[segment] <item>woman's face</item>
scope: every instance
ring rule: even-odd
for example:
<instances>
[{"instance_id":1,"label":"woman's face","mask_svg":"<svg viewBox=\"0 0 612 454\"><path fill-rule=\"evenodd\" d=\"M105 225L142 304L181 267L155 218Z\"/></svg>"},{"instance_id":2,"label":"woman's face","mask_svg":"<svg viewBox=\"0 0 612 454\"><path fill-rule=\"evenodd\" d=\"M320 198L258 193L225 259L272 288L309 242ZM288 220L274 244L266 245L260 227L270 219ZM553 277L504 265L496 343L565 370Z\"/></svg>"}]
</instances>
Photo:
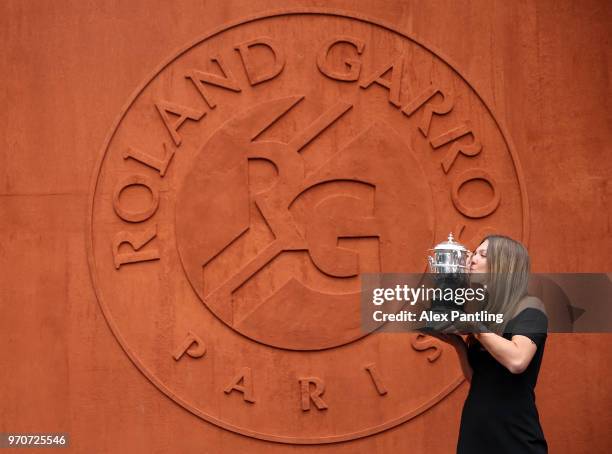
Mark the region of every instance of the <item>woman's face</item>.
<instances>
[{"instance_id":1,"label":"woman's face","mask_svg":"<svg viewBox=\"0 0 612 454\"><path fill-rule=\"evenodd\" d=\"M471 257L470 262L470 274L483 274L488 272L487 256L488 240L486 240L478 246Z\"/></svg>"}]
</instances>

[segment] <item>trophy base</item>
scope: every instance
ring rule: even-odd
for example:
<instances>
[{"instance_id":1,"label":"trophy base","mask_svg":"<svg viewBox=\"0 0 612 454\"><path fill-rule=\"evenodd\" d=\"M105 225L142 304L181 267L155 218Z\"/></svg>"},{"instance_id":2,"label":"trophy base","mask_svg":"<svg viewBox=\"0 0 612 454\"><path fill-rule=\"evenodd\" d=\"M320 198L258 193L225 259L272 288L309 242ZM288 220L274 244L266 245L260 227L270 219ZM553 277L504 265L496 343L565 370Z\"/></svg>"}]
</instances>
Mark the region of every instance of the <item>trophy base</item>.
<instances>
[{"instance_id":1,"label":"trophy base","mask_svg":"<svg viewBox=\"0 0 612 454\"><path fill-rule=\"evenodd\" d=\"M429 320L425 324L425 325L418 330L424 334L427 334L433 332L444 332L453 327L454 323L452 316L452 311L463 310L459 308L453 308L445 305L434 307L428 310L429 314Z\"/></svg>"},{"instance_id":2,"label":"trophy base","mask_svg":"<svg viewBox=\"0 0 612 454\"><path fill-rule=\"evenodd\" d=\"M457 304L451 299L447 300L443 299L432 299L430 307L427 311L429 316L424 326L417 330L424 334L435 332L456 332L457 330L453 328L455 321L453 320L452 313L458 311L465 312L464 306ZM456 289L469 287L469 275L466 273L434 273L429 275L434 287L441 290L444 296L448 289L455 291Z\"/></svg>"}]
</instances>

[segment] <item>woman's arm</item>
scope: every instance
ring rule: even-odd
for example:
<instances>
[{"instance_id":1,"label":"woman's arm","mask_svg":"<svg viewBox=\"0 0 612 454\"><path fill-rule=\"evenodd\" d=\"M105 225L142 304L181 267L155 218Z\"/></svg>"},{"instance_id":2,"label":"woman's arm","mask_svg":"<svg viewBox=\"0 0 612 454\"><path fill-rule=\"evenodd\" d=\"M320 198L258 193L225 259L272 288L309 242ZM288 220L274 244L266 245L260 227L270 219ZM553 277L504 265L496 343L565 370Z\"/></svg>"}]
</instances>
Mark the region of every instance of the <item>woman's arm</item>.
<instances>
[{"instance_id":1,"label":"woman's arm","mask_svg":"<svg viewBox=\"0 0 612 454\"><path fill-rule=\"evenodd\" d=\"M510 341L494 333L477 333L473 335L493 357L513 374L519 374L525 371L536 352L537 346L532 340L525 336L519 335L514 335Z\"/></svg>"}]
</instances>

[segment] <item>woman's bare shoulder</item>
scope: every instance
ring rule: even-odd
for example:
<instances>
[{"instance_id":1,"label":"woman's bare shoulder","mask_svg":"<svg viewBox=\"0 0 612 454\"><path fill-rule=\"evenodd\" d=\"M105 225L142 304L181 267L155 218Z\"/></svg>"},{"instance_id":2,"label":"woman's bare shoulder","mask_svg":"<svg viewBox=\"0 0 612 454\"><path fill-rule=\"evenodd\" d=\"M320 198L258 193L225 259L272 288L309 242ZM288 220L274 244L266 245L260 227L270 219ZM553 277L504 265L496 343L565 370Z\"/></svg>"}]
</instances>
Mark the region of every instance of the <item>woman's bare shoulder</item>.
<instances>
[{"instance_id":1,"label":"woman's bare shoulder","mask_svg":"<svg viewBox=\"0 0 612 454\"><path fill-rule=\"evenodd\" d=\"M546 315L546 311L545 306L542 300L536 296L531 295L527 295L519 302L516 313L517 314L524 310L529 308L536 309L542 312Z\"/></svg>"}]
</instances>

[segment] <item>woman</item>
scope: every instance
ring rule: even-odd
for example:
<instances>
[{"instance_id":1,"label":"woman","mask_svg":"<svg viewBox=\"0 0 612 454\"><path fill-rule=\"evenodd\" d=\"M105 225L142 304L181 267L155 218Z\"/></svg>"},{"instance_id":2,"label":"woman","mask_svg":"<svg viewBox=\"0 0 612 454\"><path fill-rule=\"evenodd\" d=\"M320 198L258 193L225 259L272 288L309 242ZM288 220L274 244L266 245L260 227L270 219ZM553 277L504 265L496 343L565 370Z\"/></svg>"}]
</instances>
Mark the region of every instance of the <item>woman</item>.
<instances>
[{"instance_id":1,"label":"woman","mask_svg":"<svg viewBox=\"0 0 612 454\"><path fill-rule=\"evenodd\" d=\"M470 265L470 280L474 283L486 284L488 296L486 310L490 313L501 313L505 316L502 324L490 323L467 337L467 342L458 334L437 334L436 336L454 346L459 354L462 368L471 385L462 413L457 452L461 454L497 453L524 454L547 453L547 445L542 431L536 406L534 390L543 355L548 320L540 300L527 295L529 256L523 245L505 236L492 235L485 238L472 255Z\"/></svg>"}]
</instances>

